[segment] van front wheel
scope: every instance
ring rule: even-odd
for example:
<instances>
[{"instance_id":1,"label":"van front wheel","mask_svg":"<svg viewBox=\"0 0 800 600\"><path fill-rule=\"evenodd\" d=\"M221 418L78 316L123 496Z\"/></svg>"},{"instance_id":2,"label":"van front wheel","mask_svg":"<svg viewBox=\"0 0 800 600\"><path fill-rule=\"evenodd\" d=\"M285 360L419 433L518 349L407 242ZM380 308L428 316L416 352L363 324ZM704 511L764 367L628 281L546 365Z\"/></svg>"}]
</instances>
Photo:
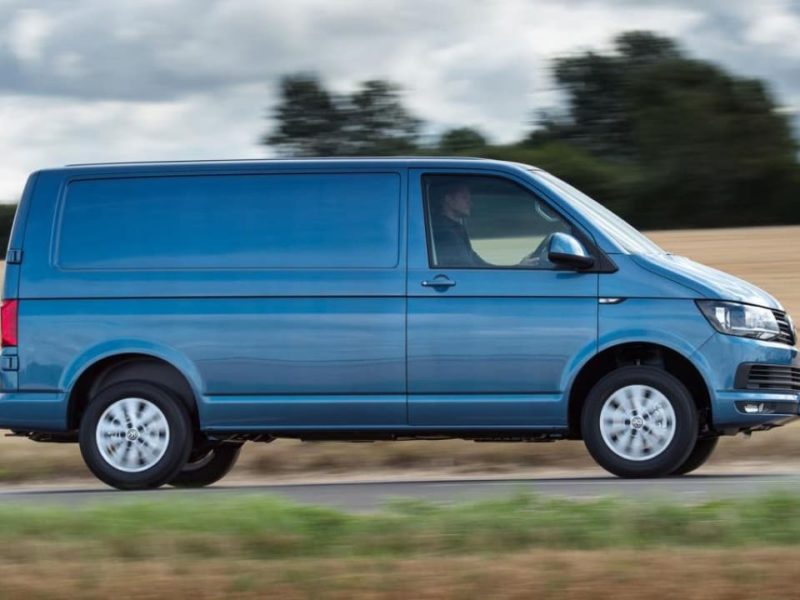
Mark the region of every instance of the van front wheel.
<instances>
[{"instance_id":1,"label":"van front wheel","mask_svg":"<svg viewBox=\"0 0 800 600\"><path fill-rule=\"evenodd\" d=\"M180 400L161 387L142 381L130 381L115 384L99 392L89 403L81 419L79 441L82 456L91 472L108 485L125 490L156 488L168 482L176 476L188 459L191 448L191 421L187 410Z\"/></svg>"},{"instance_id":2,"label":"van front wheel","mask_svg":"<svg viewBox=\"0 0 800 600\"><path fill-rule=\"evenodd\" d=\"M608 471L621 477L660 477L672 474L685 463L697 443L698 431L698 416L692 397L681 381L662 369L648 366L631 366L618 369L603 377L591 390L584 405L582 415L582 433L586 447L598 464Z\"/></svg>"}]
</instances>

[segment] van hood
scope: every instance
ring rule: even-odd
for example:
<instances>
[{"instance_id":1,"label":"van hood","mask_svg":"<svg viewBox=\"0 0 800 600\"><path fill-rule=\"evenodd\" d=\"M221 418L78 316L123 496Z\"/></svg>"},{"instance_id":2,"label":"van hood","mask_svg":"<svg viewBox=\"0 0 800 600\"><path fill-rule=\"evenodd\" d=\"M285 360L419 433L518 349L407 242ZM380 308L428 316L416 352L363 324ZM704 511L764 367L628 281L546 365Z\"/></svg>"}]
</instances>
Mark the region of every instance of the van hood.
<instances>
[{"instance_id":1,"label":"van hood","mask_svg":"<svg viewBox=\"0 0 800 600\"><path fill-rule=\"evenodd\" d=\"M693 261L685 257L668 254L642 254L631 256L637 264L647 270L671 280L695 291L703 298L736 301L783 311L782 306L773 296L761 289L739 278Z\"/></svg>"}]
</instances>

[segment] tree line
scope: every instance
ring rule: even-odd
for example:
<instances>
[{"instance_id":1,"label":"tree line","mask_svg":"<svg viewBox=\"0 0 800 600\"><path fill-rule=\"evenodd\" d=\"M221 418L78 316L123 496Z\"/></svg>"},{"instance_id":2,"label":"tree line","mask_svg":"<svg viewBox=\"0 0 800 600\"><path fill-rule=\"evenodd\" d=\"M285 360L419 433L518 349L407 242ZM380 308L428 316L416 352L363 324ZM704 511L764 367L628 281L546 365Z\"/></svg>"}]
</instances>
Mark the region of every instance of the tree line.
<instances>
[{"instance_id":1,"label":"tree line","mask_svg":"<svg viewBox=\"0 0 800 600\"><path fill-rule=\"evenodd\" d=\"M522 162L539 166L563 177L640 228L711 227L800 223L800 170L797 145L788 119L763 81L736 76L714 64L688 55L675 41L646 31L619 34L609 52L590 52L553 59L551 76L567 101L558 111L540 112L522 139L507 145L492 144L487 133L471 127L452 128L431 141L423 138L424 124L405 107L400 86L385 80L366 81L349 94L332 93L316 74L285 75L280 84L280 99L273 111L274 126L261 141L283 156L469 155Z\"/></svg>"}]
</instances>

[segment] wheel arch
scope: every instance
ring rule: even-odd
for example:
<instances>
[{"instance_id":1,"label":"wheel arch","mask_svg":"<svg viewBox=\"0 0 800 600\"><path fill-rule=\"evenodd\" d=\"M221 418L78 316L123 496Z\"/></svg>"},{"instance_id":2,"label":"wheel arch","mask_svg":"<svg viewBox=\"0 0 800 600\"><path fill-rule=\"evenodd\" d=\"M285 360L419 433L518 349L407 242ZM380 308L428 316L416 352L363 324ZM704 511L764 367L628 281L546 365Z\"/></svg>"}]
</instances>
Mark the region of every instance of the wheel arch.
<instances>
[{"instance_id":1,"label":"wheel arch","mask_svg":"<svg viewBox=\"0 0 800 600\"><path fill-rule=\"evenodd\" d=\"M68 391L67 404L67 425L69 429L77 429L83 412L90 399L98 392L106 387L125 380L146 380L168 388L183 402L188 409L195 427L199 427L199 388L193 378L171 360L155 353L140 351L126 351L100 356L75 373L70 384L65 387Z\"/></svg>"},{"instance_id":2,"label":"wheel arch","mask_svg":"<svg viewBox=\"0 0 800 600\"><path fill-rule=\"evenodd\" d=\"M581 413L587 396L592 387L605 375L622 366L641 364L661 367L677 378L687 387L697 407L702 428L710 427L712 420L712 399L711 390L704 376L695 364L681 352L667 346L651 342L626 342L611 346L594 355L579 370L574 378L567 394L568 402L567 414L569 437L573 439L581 439Z\"/></svg>"}]
</instances>

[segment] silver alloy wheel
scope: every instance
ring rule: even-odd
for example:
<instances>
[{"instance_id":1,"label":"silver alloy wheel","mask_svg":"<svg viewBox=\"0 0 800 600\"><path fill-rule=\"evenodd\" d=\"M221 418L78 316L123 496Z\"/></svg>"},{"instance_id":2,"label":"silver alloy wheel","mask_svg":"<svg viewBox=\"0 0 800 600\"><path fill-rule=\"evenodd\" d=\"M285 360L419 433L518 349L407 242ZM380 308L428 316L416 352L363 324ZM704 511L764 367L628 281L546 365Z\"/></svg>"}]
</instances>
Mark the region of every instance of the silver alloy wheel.
<instances>
[{"instance_id":1,"label":"silver alloy wheel","mask_svg":"<svg viewBox=\"0 0 800 600\"><path fill-rule=\"evenodd\" d=\"M154 466L162 459L169 445L170 435L168 422L163 412L152 402L143 398L129 397L118 400L110 405L101 415L96 428L96 441L99 452L105 461L114 468L127 473L135 473L144 471Z\"/></svg>"},{"instance_id":2,"label":"silver alloy wheel","mask_svg":"<svg viewBox=\"0 0 800 600\"><path fill-rule=\"evenodd\" d=\"M650 386L644 385L628 385L617 390L610 395L603 406L600 415L600 431L603 439L609 449L622 458L633 461L646 461L658 456L668 447L676 432L676 417L672 404L662 392Z\"/></svg>"}]
</instances>

